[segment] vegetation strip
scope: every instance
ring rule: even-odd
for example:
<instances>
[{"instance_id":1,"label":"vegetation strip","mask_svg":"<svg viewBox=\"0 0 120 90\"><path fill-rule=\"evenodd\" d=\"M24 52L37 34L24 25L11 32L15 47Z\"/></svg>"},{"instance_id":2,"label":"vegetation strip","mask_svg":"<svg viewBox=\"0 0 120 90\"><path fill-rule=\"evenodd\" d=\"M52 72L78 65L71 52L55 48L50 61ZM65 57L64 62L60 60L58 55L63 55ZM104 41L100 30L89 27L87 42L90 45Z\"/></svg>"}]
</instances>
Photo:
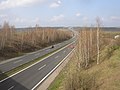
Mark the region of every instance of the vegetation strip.
<instances>
[{"instance_id":1,"label":"vegetation strip","mask_svg":"<svg viewBox=\"0 0 120 90\"><path fill-rule=\"evenodd\" d=\"M115 34L112 32L108 32L100 31L100 40L99 38L100 43L99 45L100 49L98 50L100 51L98 54L97 43L98 43L96 37L97 39L97 29L89 31L91 30L89 28L85 28L85 30L80 30L78 36L79 34L78 38L77 47L72 58L70 60L66 66L60 73L52 83L49 87L48 90L99 90L119 90L120 88L120 76L119 78L120 72L120 37L116 39L114 37L117 35L119 35L119 32ZM99 53L99 60L97 59L98 55Z\"/></svg>"},{"instance_id":2,"label":"vegetation strip","mask_svg":"<svg viewBox=\"0 0 120 90\"><path fill-rule=\"evenodd\" d=\"M46 47L54 44L62 42L71 38L72 38L72 32L66 29L61 28L60 30L60 28L50 27L38 27L38 26L30 28L20 28L19 30L13 26L9 25L9 23L8 22L4 22L2 26L0 28L0 61L6 61L4 60L16 57L21 56L26 53L32 52Z\"/></svg>"},{"instance_id":3,"label":"vegetation strip","mask_svg":"<svg viewBox=\"0 0 120 90\"><path fill-rule=\"evenodd\" d=\"M1 81L10 76L11 76L16 73L20 71L21 70L22 70L35 63L38 62L44 58L59 50L62 48L64 48L62 47L59 48L49 53L38 58L34 60L19 66L11 70L0 75L0 81ZM66 46L66 45L70 45L68 44L67 43L64 47Z\"/></svg>"}]
</instances>

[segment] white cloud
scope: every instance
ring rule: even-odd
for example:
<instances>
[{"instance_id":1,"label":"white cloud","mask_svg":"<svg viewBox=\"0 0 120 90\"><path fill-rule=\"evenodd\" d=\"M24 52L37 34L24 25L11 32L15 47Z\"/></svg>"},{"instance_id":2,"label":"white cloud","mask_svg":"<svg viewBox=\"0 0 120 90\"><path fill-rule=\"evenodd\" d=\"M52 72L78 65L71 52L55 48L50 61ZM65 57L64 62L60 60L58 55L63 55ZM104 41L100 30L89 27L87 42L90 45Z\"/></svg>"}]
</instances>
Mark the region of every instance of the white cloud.
<instances>
[{"instance_id":1,"label":"white cloud","mask_svg":"<svg viewBox=\"0 0 120 90\"><path fill-rule=\"evenodd\" d=\"M40 18L36 17L33 21L32 19L32 22L37 23L41 22L40 21Z\"/></svg>"},{"instance_id":2,"label":"white cloud","mask_svg":"<svg viewBox=\"0 0 120 90\"><path fill-rule=\"evenodd\" d=\"M83 21L88 21L88 17L83 17Z\"/></svg>"},{"instance_id":3,"label":"white cloud","mask_svg":"<svg viewBox=\"0 0 120 90\"><path fill-rule=\"evenodd\" d=\"M9 15L1 14L0 13L0 18L7 18L8 16Z\"/></svg>"},{"instance_id":4,"label":"white cloud","mask_svg":"<svg viewBox=\"0 0 120 90\"><path fill-rule=\"evenodd\" d=\"M9 18L7 14L0 14L0 22L4 23L2 22L6 21L9 21Z\"/></svg>"},{"instance_id":5,"label":"white cloud","mask_svg":"<svg viewBox=\"0 0 120 90\"><path fill-rule=\"evenodd\" d=\"M15 17L15 22L18 23L23 23L27 22L27 20L22 18L17 17L16 19Z\"/></svg>"},{"instance_id":6,"label":"white cloud","mask_svg":"<svg viewBox=\"0 0 120 90\"><path fill-rule=\"evenodd\" d=\"M53 8L59 7L61 5L61 1L59 0L56 2L54 2L50 4L50 7Z\"/></svg>"},{"instance_id":7,"label":"white cloud","mask_svg":"<svg viewBox=\"0 0 120 90\"><path fill-rule=\"evenodd\" d=\"M105 18L102 17L101 20L104 21L105 21Z\"/></svg>"},{"instance_id":8,"label":"white cloud","mask_svg":"<svg viewBox=\"0 0 120 90\"><path fill-rule=\"evenodd\" d=\"M82 15L80 13L76 13L77 18L78 17Z\"/></svg>"},{"instance_id":9,"label":"white cloud","mask_svg":"<svg viewBox=\"0 0 120 90\"><path fill-rule=\"evenodd\" d=\"M4 0L6 1L1 1L0 4L0 9L3 9L12 8L25 6L33 4L44 1L45 0Z\"/></svg>"},{"instance_id":10,"label":"white cloud","mask_svg":"<svg viewBox=\"0 0 120 90\"><path fill-rule=\"evenodd\" d=\"M56 3L52 3L50 6L51 8L55 8L60 6L60 5Z\"/></svg>"},{"instance_id":11,"label":"white cloud","mask_svg":"<svg viewBox=\"0 0 120 90\"><path fill-rule=\"evenodd\" d=\"M111 16L110 19L116 21L120 21L120 17L118 16Z\"/></svg>"},{"instance_id":12,"label":"white cloud","mask_svg":"<svg viewBox=\"0 0 120 90\"><path fill-rule=\"evenodd\" d=\"M33 19L28 19L17 17L16 17L14 21L16 23L31 23L29 22L34 23L36 24L40 22L40 19L37 17Z\"/></svg>"},{"instance_id":13,"label":"white cloud","mask_svg":"<svg viewBox=\"0 0 120 90\"><path fill-rule=\"evenodd\" d=\"M62 14L61 14L57 16L52 16L54 17L50 20L53 22L55 22L62 21L64 19L64 15Z\"/></svg>"},{"instance_id":14,"label":"white cloud","mask_svg":"<svg viewBox=\"0 0 120 90\"><path fill-rule=\"evenodd\" d=\"M56 2L59 4L61 4L61 1L59 0Z\"/></svg>"}]
</instances>

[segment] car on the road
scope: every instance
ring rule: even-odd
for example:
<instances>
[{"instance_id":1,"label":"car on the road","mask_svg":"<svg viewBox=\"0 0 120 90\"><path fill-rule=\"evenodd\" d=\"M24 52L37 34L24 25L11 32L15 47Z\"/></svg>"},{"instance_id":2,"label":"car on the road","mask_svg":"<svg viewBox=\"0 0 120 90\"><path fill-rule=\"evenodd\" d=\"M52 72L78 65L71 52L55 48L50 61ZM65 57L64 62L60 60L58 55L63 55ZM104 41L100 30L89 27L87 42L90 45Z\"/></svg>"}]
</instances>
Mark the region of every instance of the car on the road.
<instances>
[{"instance_id":1,"label":"car on the road","mask_svg":"<svg viewBox=\"0 0 120 90\"><path fill-rule=\"evenodd\" d=\"M51 48L54 48L54 46L53 44Z\"/></svg>"},{"instance_id":2,"label":"car on the road","mask_svg":"<svg viewBox=\"0 0 120 90\"><path fill-rule=\"evenodd\" d=\"M75 46L73 44L68 47L72 49L75 47Z\"/></svg>"}]
</instances>

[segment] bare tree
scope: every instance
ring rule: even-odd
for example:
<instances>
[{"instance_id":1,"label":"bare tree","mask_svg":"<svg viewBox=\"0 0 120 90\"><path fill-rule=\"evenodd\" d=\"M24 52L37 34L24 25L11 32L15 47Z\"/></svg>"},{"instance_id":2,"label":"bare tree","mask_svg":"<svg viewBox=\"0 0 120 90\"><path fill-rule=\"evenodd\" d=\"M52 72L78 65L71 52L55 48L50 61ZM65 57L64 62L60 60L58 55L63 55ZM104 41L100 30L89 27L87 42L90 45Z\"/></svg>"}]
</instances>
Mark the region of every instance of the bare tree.
<instances>
[{"instance_id":1,"label":"bare tree","mask_svg":"<svg viewBox=\"0 0 120 90\"><path fill-rule=\"evenodd\" d=\"M96 18L97 28L97 64L99 64L99 59L100 59L99 55L100 51L100 39L99 35L100 29L100 18L98 17Z\"/></svg>"},{"instance_id":2,"label":"bare tree","mask_svg":"<svg viewBox=\"0 0 120 90\"><path fill-rule=\"evenodd\" d=\"M46 30L42 29L42 38L43 42L45 38L45 31Z\"/></svg>"},{"instance_id":3,"label":"bare tree","mask_svg":"<svg viewBox=\"0 0 120 90\"><path fill-rule=\"evenodd\" d=\"M8 33L10 30L9 24L5 21L3 25L2 29L1 33L2 31L1 40L0 49L4 48L5 46L6 41L8 40Z\"/></svg>"}]
</instances>

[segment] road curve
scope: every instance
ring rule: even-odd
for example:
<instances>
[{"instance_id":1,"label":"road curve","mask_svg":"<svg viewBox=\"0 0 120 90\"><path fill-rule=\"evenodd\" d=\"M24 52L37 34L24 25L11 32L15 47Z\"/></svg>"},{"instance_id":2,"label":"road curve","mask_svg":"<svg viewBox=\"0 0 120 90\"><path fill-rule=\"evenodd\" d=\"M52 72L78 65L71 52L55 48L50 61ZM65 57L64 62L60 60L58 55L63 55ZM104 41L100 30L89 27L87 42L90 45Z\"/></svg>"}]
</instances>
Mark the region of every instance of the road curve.
<instances>
[{"instance_id":1,"label":"road curve","mask_svg":"<svg viewBox=\"0 0 120 90\"><path fill-rule=\"evenodd\" d=\"M0 65L0 74L6 72L15 68L21 65L31 61L35 59L45 55L58 49L66 45L67 44L72 43L70 42L74 39L73 38L71 39L58 44L54 45L56 47L52 48L51 47L51 46L46 48L42 50L38 50L38 51L32 53L28 53L27 55L22 56L18 58L16 58L12 60L8 61L10 62L2 63Z\"/></svg>"},{"instance_id":2,"label":"road curve","mask_svg":"<svg viewBox=\"0 0 120 90\"><path fill-rule=\"evenodd\" d=\"M63 49L62 49L58 52L54 54L53 54L47 58L46 58L40 62L25 70L17 74L12 77L5 80L1 82L0 83L0 90L32 90L30 89L34 90L36 86L38 83L40 84L39 82L43 80L43 78L45 78L48 73L50 73L63 59L74 49L69 46L68 46L66 47ZM59 44L57 47L62 47L67 44L72 43L70 44L75 44L73 43L76 39L76 36L73 37L73 38L69 40L64 42L64 43ZM25 58L31 59L29 58L35 58L35 56L39 55L40 52L39 51L37 52L32 54L31 56ZM17 61L19 62L15 62L18 63L22 61ZM48 49L47 53L49 51Z\"/></svg>"},{"instance_id":3,"label":"road curve","mask_svg":"<svg viewBox=\"0 0 120 90\"><path fill-rule=\"evenodd\" d=\"M30 90L34 88L36 84L40 82L46 75L58 65L61 61L62 60L71 52L73 48L70 48L69 46L60 51L47 58L39 63L38 63L35 65L16 75L0 83L0 90Z\"/></svg>"}]
</instances>

